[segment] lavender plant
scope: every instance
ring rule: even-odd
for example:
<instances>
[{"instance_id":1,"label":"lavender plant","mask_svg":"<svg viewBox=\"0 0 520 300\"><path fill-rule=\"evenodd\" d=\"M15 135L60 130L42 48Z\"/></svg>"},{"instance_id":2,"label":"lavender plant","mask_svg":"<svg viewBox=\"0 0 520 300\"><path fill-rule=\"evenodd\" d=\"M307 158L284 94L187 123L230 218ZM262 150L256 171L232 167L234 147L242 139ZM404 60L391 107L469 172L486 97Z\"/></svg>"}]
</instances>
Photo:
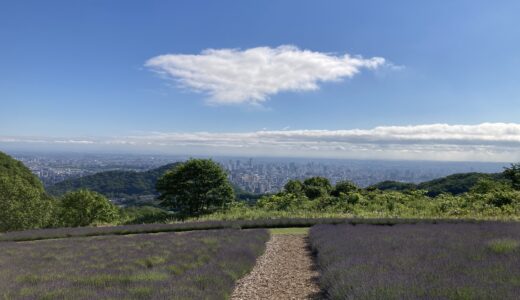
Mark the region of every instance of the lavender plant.
<instances>
[{"instance_id":1,"label":"lavender plant","mask_svg":"<svg viewBox=\"0 0 520 300\"><path fill-rule=\"evenodd\" d=\"M235 281L249 271L255 263L256 257L263 252L269 233L264 229L242 230L226 229L178 233L141 234L134 235L75 238L27 242L4 242L0 244L0 299L192 299L226 299L232 291Z\"/></svg>"},{"instance_id":2,"label":"lavender plant","mask_svg":"<svg viewBox=\"0 0 520 300\"><path fill-rule=\"evenodd\" d=\"M316 225L310 229L310 242L322 274L320 284L331 299L517 299L520 294L520 223L513 223L483 222L485 223L431 224L400 224L392 226L356 225L345 224L339 225Z\"/></svg>"},{"instance_id":3,"label":"lavender plant","mask_svg":"<svg viewBox=\"0 0 520 300\"><path fill-rule=\"evenodd\" d=\"M239 220L223 221L196 221L168 224L143 224L97 227L50 228L48 229L38 229L22 231L16 231L4 233L0 233L0 242L5 241L25 241L77 237L97 236L108 235L123 235L145 233L174 232L215 229L234 228L241 228L245 229L256 228L299 227L309 227L318 224L339 224L343 223L356 224L404 224L450 222L454 223L467 222L486 222L480 220L458 219L449 219L445 220L437 219L416 219L394 218L273 218L271 219Z\"/></svg>"}]
</instances>

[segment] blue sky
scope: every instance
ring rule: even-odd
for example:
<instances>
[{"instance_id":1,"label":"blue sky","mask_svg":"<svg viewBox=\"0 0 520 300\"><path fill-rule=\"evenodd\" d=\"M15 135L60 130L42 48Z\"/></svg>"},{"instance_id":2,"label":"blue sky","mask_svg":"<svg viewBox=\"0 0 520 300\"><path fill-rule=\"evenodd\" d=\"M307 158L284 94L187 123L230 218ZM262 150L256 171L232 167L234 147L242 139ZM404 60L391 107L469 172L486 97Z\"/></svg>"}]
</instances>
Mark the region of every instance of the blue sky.
<instances>
[{"instance_id":1,"label":"blue sky","mask_svg":"<svg viewBox=\"0 0 520 300\"><path fill-rule=\"evenodd\" d=\"M131 147L137 143L148 150L185 152L262 154L266 151L290 155L294 150L288 145L297 140L300 155L328 155L342 157L418 158L426 154L434 159L519 160L520 127L520 1L302 1L287 1L3 1L0 6L0 124L0 147L37 142L61 147L76 142L99 147L116 144ZM267 76L262 65L247 65L248 69L258 70L262 78L244 82L243 78L256 75L237 73L230 77L221 72L213 73L214 65L201 64L207 49L230 52L231 65L239 68L249 61L248 50L261 49L278 73L266 86L256 86ZM305 65L285 74L284 70L292 68L291 61L277 69L282 59L272 58L288 51L306 61L305 53L324 57L327 63L343 59L345 54L362 61L354 74L348 72L329 74L329 65ZM222 146L225 134L249 134L250 144L239 144L244 136L234 137L233 151ZM169 74L164 64L153 67L146 63L160 55L169 55L167 63L176 69ZM264 130L276 135L275 141L257 148L251 145L269 138L257 133ZM243 93L230 104L221 92L230 90ZM211 79L217 77L229 82L217 92ZM318 76L313 88L306 88L302 78ZM353 138L354 130L364 130L365 138L362 143ZM366 65L376 56L385 60L374 68ZM318 145L330 141L329 132L336 138L325 150ZM187 70L194 82L186 83L187 78L177 75ZM301 140L302 131L314 133L312 139ZM188 55L194 65L187 66L180 55ZM253 100L252 90L260 93L261 101ZM353 64L341 61L338 67L349 67ZM297 82L288 89L284 80ZM376 127L383 127L384 133L373 132ZM437 124L448 124L445 131ZM397 126L398 134L388 126ZM203 137L198 132L213 133ZM282 131L293 132L279 137ZM483 149L490 154L481 156Z\"/></svg>"}]
</instances>

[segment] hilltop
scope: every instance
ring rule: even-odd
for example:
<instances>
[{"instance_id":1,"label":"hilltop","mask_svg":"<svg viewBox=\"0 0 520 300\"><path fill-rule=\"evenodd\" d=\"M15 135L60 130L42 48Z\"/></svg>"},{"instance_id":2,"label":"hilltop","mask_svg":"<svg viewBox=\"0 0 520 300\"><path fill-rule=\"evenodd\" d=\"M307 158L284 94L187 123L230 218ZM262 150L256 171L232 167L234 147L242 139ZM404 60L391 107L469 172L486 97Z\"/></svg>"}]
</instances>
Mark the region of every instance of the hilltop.
<instances>
[{"instance_id":1,"label":"hilltop","mask_svg":"<svg viewBox=\"0 0 520 300\"><path fill-rule=\"evenodd\" d=\"M113 199L124 198L134 200L153 195L159 195L155 187L158 178L177 165L179 163L172 163L150 170L142 172L116 170L118 171L106 171L78 178L65 180L47 188L47 190L51 195L60 196L70 191L81 189L88 189L102 194Z\"/></svg>"},{"instance_id":2,"label":"hilltop","mask_svg":"<svg viewBox=\"0 0 520 300\"><path fill-rule=\"evenodd\" d=\"M418 184L412 183L393 181L384 181L371 186L372 189L400 191L422 190L426 190L428 196L433 197L443 193L448 193L453 195L457 195L465 193L469 191L477 184L479 180L487 180L500 181L504 180L504 175L501 173L485 173L472 172L468 173L459 173L423 182Z\"/></svg>"}]
</instances>

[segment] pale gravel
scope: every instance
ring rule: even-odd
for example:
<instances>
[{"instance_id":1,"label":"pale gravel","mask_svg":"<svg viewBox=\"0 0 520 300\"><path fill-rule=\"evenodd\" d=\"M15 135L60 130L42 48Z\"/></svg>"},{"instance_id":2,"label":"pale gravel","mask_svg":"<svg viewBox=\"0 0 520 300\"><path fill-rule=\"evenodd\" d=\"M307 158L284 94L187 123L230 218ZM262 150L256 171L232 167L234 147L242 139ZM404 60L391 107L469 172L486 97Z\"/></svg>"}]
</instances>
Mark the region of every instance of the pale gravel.
<instances>
[{"instance_id":1,"label":"pale gravel","mask_svg":"<svg viewBox=\"0 0 520 300\"><path fill-rule=\"evenodd\" d=\"M281 300L288 299L318 299L322 298L316 281L319 275L318 271L315 270L311 254L307 245L307 235L299 234L281 234L279 235L272 235L271 238L267 243L265 253L259 257L253 270L247 275L238 281L232 294L230 299L234 300L271 299Z\"/></svg>"}]
</instances>

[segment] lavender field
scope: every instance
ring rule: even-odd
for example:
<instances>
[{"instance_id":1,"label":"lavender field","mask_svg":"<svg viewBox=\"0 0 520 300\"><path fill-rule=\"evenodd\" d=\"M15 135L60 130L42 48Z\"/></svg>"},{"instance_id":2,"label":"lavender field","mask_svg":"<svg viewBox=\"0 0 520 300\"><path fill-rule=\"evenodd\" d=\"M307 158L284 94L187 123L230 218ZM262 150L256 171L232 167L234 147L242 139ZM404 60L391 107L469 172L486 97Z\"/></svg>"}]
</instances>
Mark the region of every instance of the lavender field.
<instances>
[{"instance_id":1,"label":"lavender field","mask_svg":"<svg viewBox=\"0 0 520 300\"><path fill-rule=\"evenodd\" d=\"M321 272L320 284L331 299L517 299L520 294L520 223L490 223L468 224L454 224L400 224L392 226L358 225L343 224L339 225L317 225L311 228L310 233L311 246L317 257L317 262Z\"/></svg>"},{"instance_id":2,"label":"lavender field","mask_svg":"<svg viewBox=\"0 0 520 300\"><path fill-rule=\"evenodd\" d=\"M138 234L134 235L73 238L26 242L0 242L0 299L112 299L117 298L132 299L226 299L232 291L235 281L250 270L253 266L257 256L263 252L270 233L262 229L241 230L224 229L177 233Z\"/></svg>"}]
</instances>

